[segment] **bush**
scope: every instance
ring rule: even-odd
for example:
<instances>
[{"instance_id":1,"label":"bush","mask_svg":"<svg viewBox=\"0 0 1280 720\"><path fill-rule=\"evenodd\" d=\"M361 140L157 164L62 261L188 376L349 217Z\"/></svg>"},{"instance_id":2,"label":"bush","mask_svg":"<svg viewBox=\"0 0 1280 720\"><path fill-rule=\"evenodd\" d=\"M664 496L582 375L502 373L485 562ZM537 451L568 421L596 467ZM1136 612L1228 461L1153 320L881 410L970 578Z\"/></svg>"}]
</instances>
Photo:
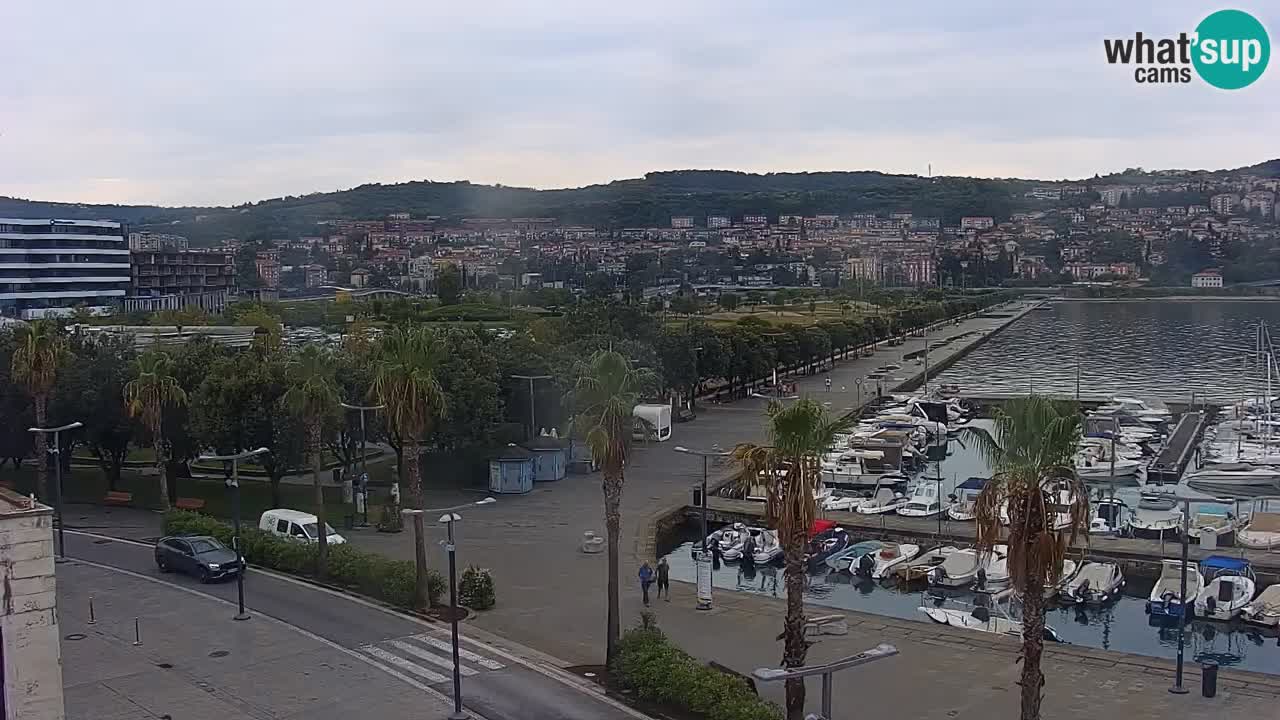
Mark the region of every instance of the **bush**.
<instances>
[{"instance_id":1,"label":"bush","mask_svg":"<svg viewBox=\"0 0 1280 720\"><path fill-rule=\"evenodd\" d=\"M413 609L416 575L415 562L390 559L354 548L349 544L329 545L324 573L330 581L400 608ZM248 563L294 575L315 576L317 546L283 539L255 528L241 525L241 550ZM233 534L232 526L211 517L194 512L174 510L164 516L163 532L167 535L210 535L231 546ZM428 601L435 606L446 589L446 583L441 573L428 569Z\"/></svg>"},{"instance_id":2,"label":"bush","mask_svg":"<svg viewBox=\"0 0 1280 720\"><path fill-rule=\"evenodd\" d=\"M475 566L470 566L463 572L459 592L459 600L460 604L473 610L486 610L492 608L496 603L494 582L489 571Z\"/></svg>"},{"instance_id":3,"label":"bush","mask_svg":"<svg viewBox=\"0 0 1280 720\"><path fill-rule=\"evenodd\" d=\"M759 699L745 681L704 665L671 643L651 621L623 634L610 675L613 681L625 689L632 690L642 699L678 706L711 720L781 720L782 712L776 705Z\"/></svg>"}]
</instances>

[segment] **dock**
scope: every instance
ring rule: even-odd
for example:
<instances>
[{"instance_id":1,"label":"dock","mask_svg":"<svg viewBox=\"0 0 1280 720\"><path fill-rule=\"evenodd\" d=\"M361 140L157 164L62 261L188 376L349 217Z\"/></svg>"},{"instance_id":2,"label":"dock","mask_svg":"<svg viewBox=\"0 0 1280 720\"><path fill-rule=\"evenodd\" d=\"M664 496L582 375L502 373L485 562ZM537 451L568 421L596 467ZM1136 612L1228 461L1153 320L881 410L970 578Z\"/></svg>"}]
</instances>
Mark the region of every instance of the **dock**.
<instances>
[{"instance_id":1,"label":"dock","mask_svg":"<svg viewBox=\"0 0 1280 720\"><path fill-rule=\"evenodd\" d=\"M1176 484L1181 477L1194 452L1197 443L1202 436L1206 421L1206 412L1187 412L1181 415L1174 431L1159 454L1149 467L1147 473L1147 482L1158 484Z\"/></svg>"},{"instance_id":2,"label":"dock","mask_svg":"<svg viewBox=\"0 0 1280 720\"><path fill-rule=\"evenodd\" d=\"M834 521L860 538L911 542L922 545L950 543L969 545L976 541L976 523L949 520L944 514L938 518L908 518L892 514L866 515L856 513L827 511L819 513L819 517ZM1163 541L1141 538L1087 537L1080 535L1069 554L1074 557L1083 556L1112 560L1121 564L1127 575L1158 577L1160 560L1179 558L1181 550L1180 541L1173 538ZM1189 558L1196 562L1210 555L1229 555L1250 561L1260 581L1272 583L1280 581L1280 552L1227 547L1203 551L1198 544L1192 543L1189 548ZM712 495L708 503L708 517L711 522L722 523L742 522L751 525L763 525L765 505L761 502L729 499ZM687 505L683 510L684 517L699 518L700 508Z\"/></svg>"}]
</instances>

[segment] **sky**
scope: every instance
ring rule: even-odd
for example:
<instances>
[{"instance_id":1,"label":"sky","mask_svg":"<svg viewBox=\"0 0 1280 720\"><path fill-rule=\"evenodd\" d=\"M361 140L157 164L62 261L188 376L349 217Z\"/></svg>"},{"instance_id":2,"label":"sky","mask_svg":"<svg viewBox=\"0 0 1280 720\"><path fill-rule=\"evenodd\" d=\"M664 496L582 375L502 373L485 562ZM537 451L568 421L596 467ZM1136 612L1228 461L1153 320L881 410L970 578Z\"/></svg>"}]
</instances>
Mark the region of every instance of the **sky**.
<instances>
[{"instance_id":1,"label":"sky","mask_svg":"<svg viewBox=\"0 0 1280 720\"><path fill-rule=\"evenodd\" d=\"M675 169L729 169L755 172L837 170L1055 179L1084 177L1130 167L1223 169L1280 157L1280 59L1246 90L1220 91L1203 84L1138 85L1131 69L1105 63L1102 39L1188 32L1220 5L1175 0L1159 3L934 1L860 4L843 0L648 0L637 4L571 0L439 2L435 0L222 0L214 4L143 0L7 0L0 13L0 195L55 201L179 205L226 205L381 182L458 180L544 188L573 187ZM1244 8L1280 36L1280 6L1255 0Z\"/></svg>"}]
</instances>

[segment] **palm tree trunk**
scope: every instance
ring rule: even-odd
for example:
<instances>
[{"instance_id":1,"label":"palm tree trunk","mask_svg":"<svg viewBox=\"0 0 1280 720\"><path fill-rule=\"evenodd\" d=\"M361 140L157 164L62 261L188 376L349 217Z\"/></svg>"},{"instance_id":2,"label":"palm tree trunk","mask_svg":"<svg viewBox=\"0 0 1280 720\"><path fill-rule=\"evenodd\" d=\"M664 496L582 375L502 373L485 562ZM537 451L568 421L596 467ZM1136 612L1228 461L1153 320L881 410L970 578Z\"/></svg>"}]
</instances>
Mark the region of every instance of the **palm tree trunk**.
<instances>
[{"instance_id":1,"label":"palm tree trunk","mask_svg":"<svg viewBox=\"0 0 1280 720\"><path fill-rule=\"evenodd\" d=\"M620 504L624 480L622 468L606 468L602 487L604 495L608 561L607 594L607 659L610 663L614 660L620 635L620 591L619 578Z\"/></svg>"},{"instance_id":2,"label":"palm tree trunk","mask_svg":"<svg viewBox=\"0 0 1280 720\"><path fill-rule=\"evenodd\" d=\"M1024 603L1023 610L1023 632L1021 688L1021 720L1040 720L1040 712L1044 679L1041 669L1041 661L1044 645L1045 607L1043 596L1044 579L1041 567L1028 568L1027 585L1023 592Z\"/></svg>"},{"instance_id":3,"label":"palm tree trunk","mask_svg":"<svg viewBox=\"0 0 1280 720\"><path fill-rule=\"evenodd\" d=\"M425 612L430 606L429 592L427 572L428 568L425 546L425 532L423 513L417 513L413 515L415 552L415 606L417 610ZM412 508L423 510L423 497L420 479L418 446L416 441L405 441L404 446L404 467L409 483L409 503Z\"/></svg>"},{"instance_id":4,"label":"palm tree trunk","mask_svg":"<svg viewBox=\"0 0 1280 720\"><path fill-rule=\"evenodd\" d=\"M308 428L309 441L311 446L313 479L315 513L317 520L317 551L316 574L317 578L324 580L327 561L328 541L323 489L321 478L322 467L321 458L320 425L318 421L313 421Z\"/></svg>"},{"instance_id":5,"label":"palm tree trunk","mask_svg":"<svg viewBox=\"0 0 1280 720\"><path fill-rule=\"evenodd\" d=\"M48 471L48 441L45 433L37 432L35 436L37 491L40 498L46 502L50 501ZM36 427L42 428L46 426L47 414L47 395L38 392L34 397Z\"/></svg>"},{"instance_id":6,"label":"palm tree trunk","mask_svg":"<svg viewBox=\"0 0 1280 720\"><path fill-rule=\"evenodd\" d=\"M806 576L804 563L807 529L796 528L788 537L783 539L785 564L784 576L787 598L784 626L784 651L783 664L785 668L802 667L805 663L808 645L804 635L805 618L803 604L803 595ZM806 693L803 679L788 679L785 686L785 706L788 720L803 720Z\"/></svg>"},{"instance_id":7,"label":"palm tree trunk","mask_svg":"<svg viewBox=\"0 0 1280 720\"><path fill-rule=\"evenodd\" d=\"M153 428L154 446L154 452L156 459L156 464L159 471L160 509L165 512L170 511L170 505L168 475L168 460L164 442L160 432L159 428Z\"/></svg>"}]
</instances>

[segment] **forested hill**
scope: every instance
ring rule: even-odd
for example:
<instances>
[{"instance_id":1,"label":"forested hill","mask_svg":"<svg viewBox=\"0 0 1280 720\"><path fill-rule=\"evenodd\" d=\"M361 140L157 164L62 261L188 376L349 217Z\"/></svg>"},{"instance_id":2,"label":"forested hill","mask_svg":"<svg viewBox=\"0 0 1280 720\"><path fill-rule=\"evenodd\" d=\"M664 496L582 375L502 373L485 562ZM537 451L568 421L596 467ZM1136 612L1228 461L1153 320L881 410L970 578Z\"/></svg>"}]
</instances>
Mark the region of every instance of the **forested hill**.
<instances>
[{"instance_id":1,"label":"forested hill","mask_svg":"<svg viewBox=\"0 0 1280 720\"><path fill-rule=\"evenodd\" d=\"M989 215L1001 220L1028 204L1023 195L1029 188L1053 184L1039 181L950 177L930 178L869 172L836 172L755 174L729 171L689 170L650 173L644 177L573 189L541 190L451 182L419 181L388 185L370 184L343 191L277 198L231 208L178 208L50 203L0 197L0 217L57 217L73 219L114 219L186 235L197 245L230 237L257 240L317 233L316 222L340 218L371 219L406 211L417 217L436 215L455 220L465 217L553 217L563 223L615 228L667 225L673 215L692 215L700 225L707 215L727 215L738 218L745 214L837 214L905 211L954 223L963 215ZM1269 161L1253 168L1280 175L1280 161Z\"/></svg>"}]
</instances>

